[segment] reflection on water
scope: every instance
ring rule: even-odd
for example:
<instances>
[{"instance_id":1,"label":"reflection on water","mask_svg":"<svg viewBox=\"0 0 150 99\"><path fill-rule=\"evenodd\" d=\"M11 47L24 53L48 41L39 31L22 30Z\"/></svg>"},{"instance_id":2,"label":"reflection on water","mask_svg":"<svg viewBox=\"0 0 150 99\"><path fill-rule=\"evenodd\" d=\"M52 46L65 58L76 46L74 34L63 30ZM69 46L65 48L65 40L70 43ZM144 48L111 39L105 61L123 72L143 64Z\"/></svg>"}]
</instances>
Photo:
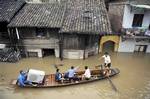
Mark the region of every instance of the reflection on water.
<instances>
[{"instance_id":1,"label":"reflection on water","mask_svg":"<svg viewBox=\"0 0 150 99\"><path fill-rule=\"evenodd\" d=\"M47 57L43 58L32 58L22 59L20 62L16 63L0 63L0 99L53 99L59 99L57 98L66 99L118 99L150 99L150 54L143 54L133 53L135 54L127 53L113 53L111 55L113 67L119 68L121 72L120 74L110 79L112 80L112 81L119 91L120 92L115 92L107 79L91 83L79 85L64 87L58 88L34 89L30 88L30 89L26 88L22 89L23 88L16 88L10 85L10 83L11 79L15 79L17 77L19 70L23 69L27 69L31 68L36 69L43 70L47 73L45 74L54 73L55 71L55 67L54 69L53 64L64 64L64 66L59 66L60 70L64 72L73 65L76 66L80 66L80 70L84 70L84 66L87 65L92 69L95 66L102 63L103 61L104 60L99 60L97 59L101 56L100 55L94 56L89 58L85 60L69 60L65 59L65 60L61 62L60 60L52 56Z\"/></svg>"}]
</instances>

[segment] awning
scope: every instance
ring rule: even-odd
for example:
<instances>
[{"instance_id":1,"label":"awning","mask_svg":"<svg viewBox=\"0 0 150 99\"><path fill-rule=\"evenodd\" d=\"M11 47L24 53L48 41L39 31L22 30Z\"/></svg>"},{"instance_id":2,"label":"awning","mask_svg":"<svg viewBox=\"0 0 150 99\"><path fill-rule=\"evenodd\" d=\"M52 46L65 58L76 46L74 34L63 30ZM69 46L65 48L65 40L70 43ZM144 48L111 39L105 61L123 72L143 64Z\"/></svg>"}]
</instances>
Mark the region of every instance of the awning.
<instances>
[{"instance_id":1,"label":"awning","mask_svg":"<svg viewBox=\"0 0 150 99\"><path fill-rule=\"evenodd\" d=\"M131 4L131 6L139 8L150 9L150 5L137 5Z\"/></svg>"}]
</instances>

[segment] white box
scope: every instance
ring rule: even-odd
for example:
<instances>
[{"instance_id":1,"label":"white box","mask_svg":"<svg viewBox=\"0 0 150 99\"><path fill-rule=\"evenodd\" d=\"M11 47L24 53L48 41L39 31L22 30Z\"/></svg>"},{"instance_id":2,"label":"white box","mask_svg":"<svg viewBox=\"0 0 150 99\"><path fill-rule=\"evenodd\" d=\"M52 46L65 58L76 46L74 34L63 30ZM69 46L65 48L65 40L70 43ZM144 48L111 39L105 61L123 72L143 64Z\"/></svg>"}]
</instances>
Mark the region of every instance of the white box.
<instances>
[{"instance_id":1,"label":"white box","mask_svg":"<svg viewBox=\"0 0 150 99\"><path fill-rule=\"evenodd\" d=\"M32 69L30 69L28 73L27 80L35 83L42 83L45 75L45 72L43 71Z\"/></svg>"}]
</instances>

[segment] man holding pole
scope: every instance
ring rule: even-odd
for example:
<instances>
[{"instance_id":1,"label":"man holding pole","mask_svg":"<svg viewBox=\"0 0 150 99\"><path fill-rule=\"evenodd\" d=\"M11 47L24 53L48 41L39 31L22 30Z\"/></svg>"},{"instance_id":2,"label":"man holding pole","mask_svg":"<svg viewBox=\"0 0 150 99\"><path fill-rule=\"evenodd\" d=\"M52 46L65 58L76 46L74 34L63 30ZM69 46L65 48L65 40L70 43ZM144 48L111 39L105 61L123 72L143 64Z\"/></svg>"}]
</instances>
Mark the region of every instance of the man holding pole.
<instances>
[{"instance_id":1,"label":"man holding pole","mask_svg":"<svg viewBox=\"0 0 150 99\"><path fill-rule=\"evenodd\" d=\"M104 66L105 68L103 73L105 74L103 75L109 76L109 75L111 72L110 68L111 66L111 59L109 54L107 53L109 52L105 52L104 55L99 59L102 59L103 57L104 61Z\"/></svg>"}]
</instances>

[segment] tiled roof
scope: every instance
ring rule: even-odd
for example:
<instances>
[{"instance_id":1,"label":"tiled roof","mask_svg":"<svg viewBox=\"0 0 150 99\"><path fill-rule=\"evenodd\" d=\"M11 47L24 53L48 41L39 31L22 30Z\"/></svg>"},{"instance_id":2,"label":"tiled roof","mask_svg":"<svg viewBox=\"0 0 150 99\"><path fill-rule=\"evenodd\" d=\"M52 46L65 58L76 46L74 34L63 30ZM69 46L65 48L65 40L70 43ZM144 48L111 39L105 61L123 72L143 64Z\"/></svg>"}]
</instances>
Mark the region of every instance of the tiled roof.
<instances>
[{"instance_id":1,"label":"tiled roof","mask_svg":"<svg viewBox=\"0 0 150 99\"><path fill-rule=\"evenodd\" d=\"M20 1L8 0L4 1L6 0L1 0L0 3L0 21L3 21L10 22L10 21L18 11L23 5L25 2L24 1Z\"/></svg>"},{"instance_id":2,"label":"tiled roof","mask_svg":"<svg viewBox=\"0 0 150 99\"><path fill-rule=\"evenodd\" d=\"M98 34L102 33L106 34L111 34L111 28L107 12L105 6L104 1L102 0L69 0L67 4L67 8L64 19L63 25L60 32L74 33L72 32L79 33Z\"/></svg>"},{"instance_id":3,"label":"tiled roof","mask_svg":"<svg viewBox=\"0 0 150 99\"><path fill-rule=\"evenodd\" d=\"M68 2L62 4L62 3L58 4L60 3L45 4L47 3L41 4L26 4L23 8L16 16L11 22L8 26L11 27L31 27L56 28L60 28L60 33L76 33L101 34L111 34L111 28L107 12L105 6L104 1L102 0L68 0Z\"/></svg>"},{"instance_id":4,"label":"tiled roof","mask_svg":"<svg viewBox=\"0 0 150 99\"><path fill-rule=\"evenodd\" d=\"M64 5L52 4L26 4L23 8L18 14L11 22L8 26L11 27L39 27L52 28L50 27L56 28L60 28L62 24L63 16L65 12L65 7Z\"/></svg>"}]
</instances>

